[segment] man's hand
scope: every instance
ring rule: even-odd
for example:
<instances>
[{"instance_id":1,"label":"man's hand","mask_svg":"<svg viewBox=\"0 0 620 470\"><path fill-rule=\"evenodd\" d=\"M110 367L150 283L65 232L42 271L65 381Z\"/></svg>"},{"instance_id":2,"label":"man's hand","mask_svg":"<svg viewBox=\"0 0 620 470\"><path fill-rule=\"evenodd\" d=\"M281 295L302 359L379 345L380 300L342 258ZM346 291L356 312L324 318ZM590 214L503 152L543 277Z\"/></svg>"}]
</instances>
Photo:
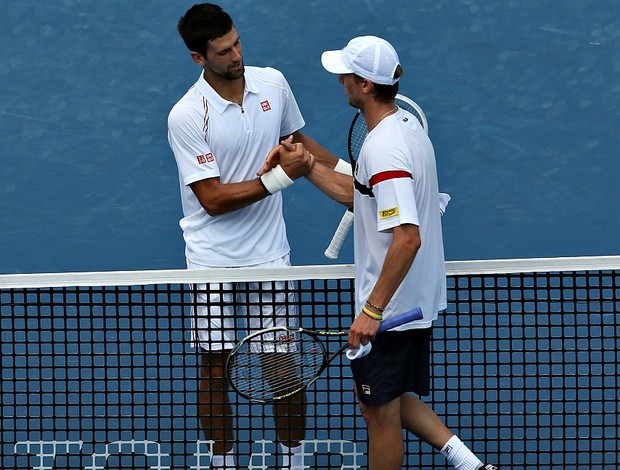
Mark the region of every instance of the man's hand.
<instances>
[{"instance_id":1,"label":"man's hand","mask_svg":"<svg viewBox=\"0 0 620 470\"><path fill-rule=\"evenodd\" d=\"M306 175L310 172L314 163L314 158L312 154L307 151L301 143L292 143L293 136L289 136L286 140L281 141L281 144L277 145L269 152L261 169L257 172L257 176L261 176L274 168L279 164L285 172L289 178L293 180Z\"/></svg>"},{"instance_id":2,"label":"man's hand","mask_svg":"<svg viewBox=\"0 0 620 470\"><path fill-rule=\"evenodd\" d=\"M376 335L381 325L380 321L372 319L367 315L361 312L351 325L348 337L348 343L351 348L358 348L362 345L364 345L371 341Z\"/></svg>"}]
</instances>

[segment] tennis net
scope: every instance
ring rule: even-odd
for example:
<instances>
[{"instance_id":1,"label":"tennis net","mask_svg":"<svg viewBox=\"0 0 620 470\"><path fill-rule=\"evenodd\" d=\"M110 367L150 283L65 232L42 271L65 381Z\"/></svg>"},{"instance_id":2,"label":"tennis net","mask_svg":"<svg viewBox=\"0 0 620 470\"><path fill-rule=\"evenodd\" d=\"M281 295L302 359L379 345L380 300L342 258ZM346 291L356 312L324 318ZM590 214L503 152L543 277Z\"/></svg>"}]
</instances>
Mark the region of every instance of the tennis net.
<instances>
[{"instance_id":1,"label":"tennis net","mask_svg":"<svg viewBox=\"0 0 620 470\"><path fill-rule=\"evenodd\" d=\"M232 297L252 309L264 303L294 305L304 327L316 329L347 329L353 316L353 268L349 264L268 269L233 269L0 275L0 336L2 379L0 386L0 469L208 469L213 445L203 432L198 416L199 354L192 344L192 314L201 310L199 293L215 294L211 299ZM433 336L433 394L425 399L473 451L503 468L617 469L619 464L620 302L620 257L596 257L448 262L448 310L437 320ZM352 470L365 467L367 446L364 424L356 407L347 359L341 357L308 392L307 429L303 444L305 468ZM239 468L276 468L281 456L270 405L249 403L231 392L235 427L235 452ZM406 463L407 468L448 468L443 457L412 436L407 436ZM286 294L283 298L273 295L274 282L282 280ZM246 326L241 322L236 325L242 338Z\"/></svg>"}]
</instances>

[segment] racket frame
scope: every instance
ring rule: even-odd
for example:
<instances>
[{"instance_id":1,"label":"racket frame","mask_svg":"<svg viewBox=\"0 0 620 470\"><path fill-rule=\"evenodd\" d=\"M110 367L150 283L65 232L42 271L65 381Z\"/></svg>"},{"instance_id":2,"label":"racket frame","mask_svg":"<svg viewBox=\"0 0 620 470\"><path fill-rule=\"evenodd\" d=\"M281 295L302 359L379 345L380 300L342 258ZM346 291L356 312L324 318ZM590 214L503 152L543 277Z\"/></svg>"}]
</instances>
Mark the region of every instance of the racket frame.
<instances>
[{"instance_id":1,"label":"racket frame","mask_svg":"<svg viewBox=\"0 0 620 470\"><path fill-rule=\"evenodd\" d=\"M317 381L333 359L337 357L349 347L347 343L343 344L338 350L330 354L325 345L326 341L321 338L334 338L347 336L349 331L330 331L314 330L300 327L294 328L284 327L274 327L257 331L248 335L235 345L228 355L225 366L227 379L234 391L251 402L262 403L271 403L288 398L303 391ZM234 359L238 351L243 348L248 347L255 338L272 334L278 333L306 335L312 338L320 347L320 353L322 357L322 363L311 378L298 387L289 389L270 398L263 398L255 396L243 390L234 382L238 374L231 374L235 363ZM420 309L416 307L410 311L396 315L383 321L377 333L378 334L412 321L422 319L423 315ZM287 354L283 353L273 352L273 354Z\"/></svg>"}]
</instances>

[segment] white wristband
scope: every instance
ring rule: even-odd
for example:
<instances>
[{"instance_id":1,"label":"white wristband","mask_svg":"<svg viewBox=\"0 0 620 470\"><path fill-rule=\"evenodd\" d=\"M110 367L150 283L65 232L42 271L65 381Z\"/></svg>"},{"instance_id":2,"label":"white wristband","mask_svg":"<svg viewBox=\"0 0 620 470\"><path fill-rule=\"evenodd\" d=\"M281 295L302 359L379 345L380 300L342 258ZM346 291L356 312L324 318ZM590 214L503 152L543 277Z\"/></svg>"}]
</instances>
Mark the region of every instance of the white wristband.
<instances>
[{"instance_id":1,"label":"white wristband","mask_svg":"<svg viewBox=\"0 0 620 470\"><path fill-rule=\"evenodd\" d=\"M295 182L288 176L280 165L278 165L260 177L260 178L267 191L271 194L275 194L275 193L284 189L292 185Z\"/></svg>"},{"instance_id":2,"label":"white wristband","mask_svg":"<svg viewBox=\"0 0 620 470\"><path fill-rule=\"evenodd\" d=\"M347 162L342 159L339 159L336 165L333 170L337 172L351 176L352 176L352 168L351 164Z\"/></svg>"}]
</instances>

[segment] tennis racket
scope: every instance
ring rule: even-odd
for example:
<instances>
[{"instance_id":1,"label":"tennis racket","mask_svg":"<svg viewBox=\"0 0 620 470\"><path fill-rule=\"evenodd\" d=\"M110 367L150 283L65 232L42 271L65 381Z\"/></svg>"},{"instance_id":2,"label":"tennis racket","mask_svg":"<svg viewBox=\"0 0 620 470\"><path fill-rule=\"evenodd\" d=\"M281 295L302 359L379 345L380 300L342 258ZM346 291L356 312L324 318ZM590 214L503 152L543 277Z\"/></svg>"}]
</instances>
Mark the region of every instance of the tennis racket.
<instances>
[{"instance_id":1,"label":"tennis racket","mask_svg":"<svg viewBox=\"0 0 620 470\"><path fill-rule=\"evenodd\" d=\"M354 117L350 126L348 137L348 152L350 161L354 171L357 160L368 131L366 122L359 110ZM328 259L337 259L341 248L353 222L353 211L347 210L343 216L338 227L335 232L329 245L324 254ZM427 134L428 134L428 124L426 116L418 104L409 98L398 93L395 98L395 103L401 108L411 113L416 117Z\"/></svg>"},{"instance_id":2,"label":"tennis racket","mask_svg":"<svg viewBox=\"0 0 620 470\"><path fill-rule=\"evenodd\" d=\"M250 401L262 403L274 402L291 396L305 389L315 382L333 359L340 355L348 347L346 343L331 355L320 337L347 337L349 331L318 331L300 328L276 327L258 331L249 335L234 346L227 359L226 366L228 380L235 391ZM412 321L421 319L423 315L419 307L408 312L400 314L382 321L378 334Z\"/></svg>"}]
</instances>

